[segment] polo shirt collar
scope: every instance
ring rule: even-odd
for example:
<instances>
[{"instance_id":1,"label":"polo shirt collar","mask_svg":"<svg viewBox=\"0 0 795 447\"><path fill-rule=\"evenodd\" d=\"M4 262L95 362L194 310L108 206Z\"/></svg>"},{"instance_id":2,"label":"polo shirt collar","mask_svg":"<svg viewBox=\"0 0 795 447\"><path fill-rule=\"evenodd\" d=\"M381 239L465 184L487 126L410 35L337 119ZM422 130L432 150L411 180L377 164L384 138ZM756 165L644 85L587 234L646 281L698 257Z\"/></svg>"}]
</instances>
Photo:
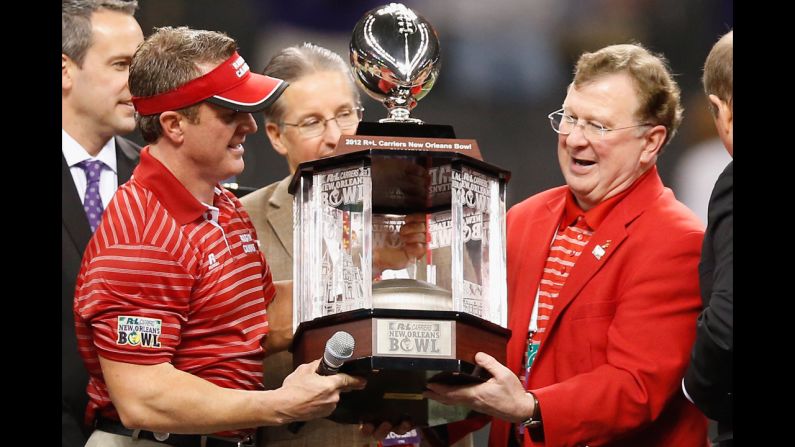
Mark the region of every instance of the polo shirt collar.
<instances>
[{"instance_id":1,"label":"polo shirt collar","mask_svg":"<svg viewBox=\"0 0 795 447\"><path fill-rule=\"evenodd\" d=\"M134 178L146 188L154 193L163 206L180 225L184 225L202 217L209 207L196 199L180 182L167 167L149 153L149 145L141 150L140 161L134 172Z\"/></svg>"}]
</instances>

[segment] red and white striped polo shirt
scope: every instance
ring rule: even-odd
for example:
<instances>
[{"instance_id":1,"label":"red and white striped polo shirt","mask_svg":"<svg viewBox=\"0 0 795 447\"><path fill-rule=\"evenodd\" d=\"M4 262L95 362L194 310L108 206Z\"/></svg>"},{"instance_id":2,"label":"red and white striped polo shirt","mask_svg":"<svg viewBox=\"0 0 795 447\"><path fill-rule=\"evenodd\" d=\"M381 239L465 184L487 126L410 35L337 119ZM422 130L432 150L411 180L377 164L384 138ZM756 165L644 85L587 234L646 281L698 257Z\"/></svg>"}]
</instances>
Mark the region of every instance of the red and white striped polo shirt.
<instances>
[{"instance_id":1,"label":"red and white striped polo shirt","mask_svg":"<svg viewBox=\"0 0 795 447\"><path fill-rule=\"evenodd\" d=\"M170 362L177 368L226 388L249 390L262 390L262 339L268 330L266 307L275 295L270 271L257 243L255 230L237 198L219 186L215 190L212 206L203 204L190 194L165 166L150 155L147 147L141 152L141 160L132 178L116 192L86 250L77 282L74 312L80 353L90 373L88 391L90 399L86 420L89 424L97 414L116 419L118 415L110 400L97 355L116 361L146 365Z\"/></svg>"}]
</instances>

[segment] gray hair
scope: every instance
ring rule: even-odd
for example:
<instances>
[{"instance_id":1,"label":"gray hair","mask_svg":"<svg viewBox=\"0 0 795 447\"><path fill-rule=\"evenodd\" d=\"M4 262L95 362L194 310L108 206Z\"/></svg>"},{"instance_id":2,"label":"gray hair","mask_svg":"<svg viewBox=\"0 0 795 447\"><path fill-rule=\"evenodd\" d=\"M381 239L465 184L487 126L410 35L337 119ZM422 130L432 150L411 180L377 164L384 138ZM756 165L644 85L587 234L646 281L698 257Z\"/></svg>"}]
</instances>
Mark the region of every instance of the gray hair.
<instances>
[{"instance_id":1,"label":"gray hair","mask_svg":"<svg viewBox=\"0 0 795 447\"><path fill-rule=\"evenodd\" d=\"M138 7L138 0L62 0L62 52L74 61L78 67L82 67L85 56L92 43L92 36L91 17L93 13L103 9L133 15Z\"/></svg>"},{"instance_id":2,"label":"gray hair","mask_svg":"<svg viewBox=\"0 0 795 447\"><path fill-rule=\"evenodd\" d=\"M327 71L338 72L349 80L355 103L360 104L360 96L350 69L343 59L335 52L311 43L305 42L301 45L284 48L271 59L263 71L263 74L290 82L294 82L312 73ZM277 100L263 111L266 122L280 122L285 113L283 101Z\"/></svg>"}]
</instances>

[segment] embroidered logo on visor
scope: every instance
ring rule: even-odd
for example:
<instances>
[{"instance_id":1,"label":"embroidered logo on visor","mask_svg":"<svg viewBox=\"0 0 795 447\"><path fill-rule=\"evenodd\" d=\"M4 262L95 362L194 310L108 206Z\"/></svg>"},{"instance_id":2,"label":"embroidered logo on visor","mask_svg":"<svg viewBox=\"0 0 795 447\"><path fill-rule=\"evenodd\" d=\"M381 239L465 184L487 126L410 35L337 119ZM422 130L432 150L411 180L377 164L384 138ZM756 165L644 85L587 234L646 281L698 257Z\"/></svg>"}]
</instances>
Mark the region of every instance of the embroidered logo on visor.
<instances>
[{"instance_id":1,"label":"embroidered logo on visor","mask_svg":"<svg viewBox=\"0 0 795 447\"><path fill-rule=\"evenodd\" d=\"M246 73L250 71L249 67L242 57L238 57L232 64L235 71L235 75L239 78L243 77Z\"/></svg>"},{"instance_id":2,"label":"embroidered logo on visor","mask_svg":"<svg viewBox=\"0 0 795 447\"><path fill-rule=\"evenodd\" d=\"M159 341L161 333L161 320L157 319L133 316L118 316L117 337L116 344L121 345L139 346L150 348L159 348L161 345Z\"/></svg>"}]
</instances>

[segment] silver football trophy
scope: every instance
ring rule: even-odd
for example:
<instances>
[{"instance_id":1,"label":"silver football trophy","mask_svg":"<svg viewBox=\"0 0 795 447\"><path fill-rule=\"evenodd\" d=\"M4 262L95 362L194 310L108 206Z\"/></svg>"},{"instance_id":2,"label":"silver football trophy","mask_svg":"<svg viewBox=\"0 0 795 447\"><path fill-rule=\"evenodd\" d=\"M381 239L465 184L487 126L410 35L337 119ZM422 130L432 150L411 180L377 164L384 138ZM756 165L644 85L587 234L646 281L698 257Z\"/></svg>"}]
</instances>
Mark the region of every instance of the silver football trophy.
<instances>
[{"instance_id":1,"label":"silver football trophy","mask_svg":"<svg viewBox=\"0 0 795 447\"><path fill-rule=\"evenodd\" d=\"M440 49L437 34L428 21L400 3L392 3L368 12L355 26L351 42L350 58L355 78L359 84L368 95L385 105L389 111L389 116L379 122L410 122L421 123L419 119L409 117L410 112L416 105L433 87L440 69Z\"/></svg>"},{"instance_id":2,"label":"silver football trophy","mask_svg":"<svg viewBox=\"0 0 795 447\"><path fill-rule=\"evenodd\" d=\"M294 361L296 365L321 357L327 337L340 330L351 333L356 341L355 351L339 371L368 378L366 389L343 394L331 420L348 423L409 419L418 426L434 426L467 418L468 409L425 400L421 394L428 381L459 383L488 380L488 373L475 365L474 356L479 350L488 353L504 363L508 338L505 239L505 187L511 173L483 162L476 140L456 138L450 125L427 124L409 116L412 109L429 92L437 78L440 65L440 49L437 34L428 21L402 4L393 3L368 11L355 26L350 46L351 63L358 85L387 108L389 116L377 123L361 122L354 136L342 136L334 156L300 164L289 189L294 196ZM425 227L424 245L412 251L404 240L406 225Z\"/></svg>"}]
</instances>

